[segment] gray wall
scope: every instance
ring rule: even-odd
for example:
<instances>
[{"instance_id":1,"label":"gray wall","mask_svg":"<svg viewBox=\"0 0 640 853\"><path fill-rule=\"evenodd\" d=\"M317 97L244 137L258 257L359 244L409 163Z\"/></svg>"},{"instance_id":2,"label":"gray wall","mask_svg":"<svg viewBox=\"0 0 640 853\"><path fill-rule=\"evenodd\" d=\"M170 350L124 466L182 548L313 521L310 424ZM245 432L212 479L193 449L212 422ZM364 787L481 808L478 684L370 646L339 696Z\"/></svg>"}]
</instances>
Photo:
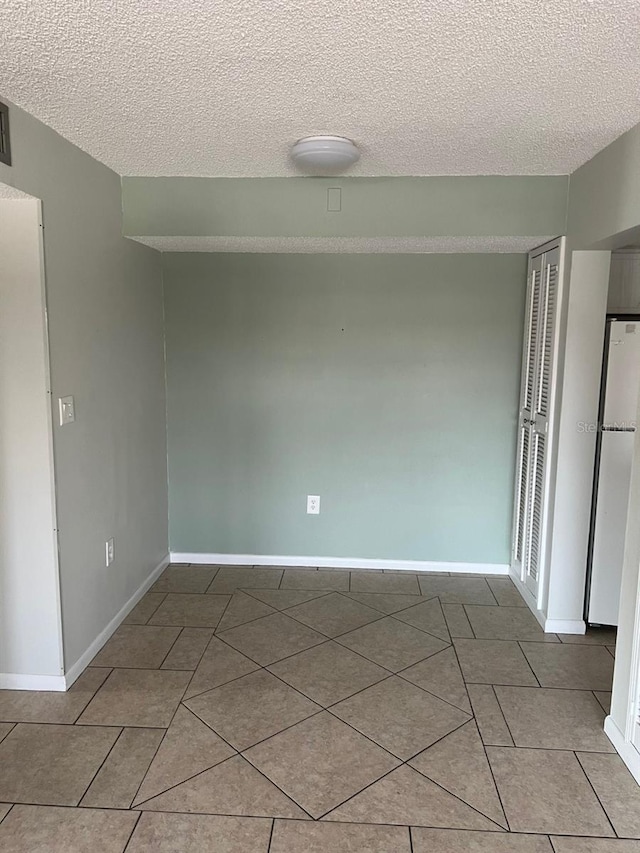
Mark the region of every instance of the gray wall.
<instances>
[{"instance_id":1,"label":"gray wall","mask_svg":"<svg viewBox=\"0 0 640 853\"><path fill-rule=\"evenodd\" d=\"M192 235L349 237L398 236L452 236L477 235L510 236L553 235L565 233L568 176L461 176L457 177L329 178L231 178L123 177L124 232L130 235ZM342 187L342 209L340 213L327 212L327 187Z\"/></svg>"},{"instance_id":2,"label":"gray wall","mask_svg":"<svg viewBox=\"0 0 640 853\"><path fill-rule=\"evenodd\" d=\"M164 254L169 425L170 537L172 551L508 563L526 265L524 255L234 255ZM321 494L321 516L306 516L306 494Z\"/></svg>"},{"instance_id":3,"label":"gray wall","mask_svg":"<svg viewBox=\"0 0 640 853\"><path fill-rule=\"evenodd\" d=\"M567 232L569 243L573 248L613 248L638 241L640 221L640 125L636 125L604 149L570 176Z\"/></svg>"},{"instance_id":4,"label":"gray wall","mask_svg":"<svg viewBox=\"0 0 640 853\"><path fill-rule=\"evenodd\" d=\"M166 447L161 266L159 253L122 238L120 178L20 109L11 108L13 167L0 165L0 181L43 199L45 268L53 397L75 395L77 423L54 429L54 438L65 666L67 671L167 553ZM105 569L104 543L111 536L115 537L116 562Z\"/></svg>"}]
</instances>

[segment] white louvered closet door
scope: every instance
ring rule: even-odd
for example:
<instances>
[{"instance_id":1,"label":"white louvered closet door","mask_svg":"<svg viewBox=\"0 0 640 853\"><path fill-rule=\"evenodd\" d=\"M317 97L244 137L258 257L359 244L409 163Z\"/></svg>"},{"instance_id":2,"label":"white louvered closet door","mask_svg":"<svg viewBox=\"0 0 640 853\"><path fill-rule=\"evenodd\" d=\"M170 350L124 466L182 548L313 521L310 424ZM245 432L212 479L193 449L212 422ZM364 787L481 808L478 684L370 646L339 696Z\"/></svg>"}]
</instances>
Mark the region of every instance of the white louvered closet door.
<instances>
[{"instance_id":1,"label":"white louvered closet door","mask_svg":"<svg viewBox=\"0 0 640 853\"><path fill-rule=\"evenodd\" d=\"M549 446L554 364L555 360L557 310L559 302L559 274L560 248L553 248L548 251L530 258L528 282L519 423L519 433L515 497L513 552L513 564L529 591L537 598L543 559L545 554L546 524L549 472Z\"/></svg>"}]
</instances>

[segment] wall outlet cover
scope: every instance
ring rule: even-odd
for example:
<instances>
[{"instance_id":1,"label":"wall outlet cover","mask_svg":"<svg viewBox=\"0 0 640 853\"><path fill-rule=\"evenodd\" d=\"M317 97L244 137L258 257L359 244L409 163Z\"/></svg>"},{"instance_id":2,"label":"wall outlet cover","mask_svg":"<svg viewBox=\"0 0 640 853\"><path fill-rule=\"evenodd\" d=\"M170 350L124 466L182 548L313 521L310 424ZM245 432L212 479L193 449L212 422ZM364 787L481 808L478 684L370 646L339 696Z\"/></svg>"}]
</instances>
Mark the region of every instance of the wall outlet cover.
<instances>
[{"instance_id":1,"label":"wall outlet cover","mask_svg":"<svg viewBox=\"0 0 640 853\"><path fill-rule=\"evenodd\" d=\"M320 514L320 496L314 495L307 495L307 514Z\"/></svg>"},{"instance_id":2,"label":"wall outlet cover","mask_svg":"<svg viewBox=\"0 0 640 853\"><path fill-rule=\"evenodd\" d=\"M115 539L111 538L105 542L105 556L106 566L109 567L114 561L115 555L114 540Z\"/></svg>"}]
</instances>

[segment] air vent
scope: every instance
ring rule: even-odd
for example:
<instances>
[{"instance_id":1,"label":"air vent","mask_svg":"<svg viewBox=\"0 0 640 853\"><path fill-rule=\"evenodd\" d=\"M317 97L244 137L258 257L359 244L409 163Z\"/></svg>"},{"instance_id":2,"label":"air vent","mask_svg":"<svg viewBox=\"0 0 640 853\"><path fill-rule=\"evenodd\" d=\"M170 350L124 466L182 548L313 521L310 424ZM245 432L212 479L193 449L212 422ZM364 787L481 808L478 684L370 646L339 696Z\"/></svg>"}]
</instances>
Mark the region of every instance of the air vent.
<instances>
[{"instance_id":1,"label":"air vent","mask_svg":"<svg viewBox=\"0 0 640 853\"><path fill-rule=\"evenodd\" d=\"M11 164L11 152L9 130L9 108L4 104L0 102L0 162L10 166Z\"/></svg>"}]
</instances>

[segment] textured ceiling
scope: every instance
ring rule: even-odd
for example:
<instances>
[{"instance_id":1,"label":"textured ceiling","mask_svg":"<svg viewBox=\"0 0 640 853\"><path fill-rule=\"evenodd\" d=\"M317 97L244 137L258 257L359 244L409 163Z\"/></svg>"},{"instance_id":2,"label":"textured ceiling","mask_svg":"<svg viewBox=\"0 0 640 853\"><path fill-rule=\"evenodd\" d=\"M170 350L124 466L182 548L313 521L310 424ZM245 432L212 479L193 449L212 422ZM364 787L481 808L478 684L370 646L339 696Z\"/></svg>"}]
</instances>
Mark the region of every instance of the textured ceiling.
<instances>
[{"instance_id":1,"label":"textured ceiling","mask_svg":"<svg viewBox=\"0 0 640 853\"><path fill-rule=\"evenodd\" d=\"M123 175L275 176L293 174L287 148L299 136L321 133L343 134L356 139L364 154L351 173L362 175L558 174L569 173L640 119L640 0L341 0L2 0L0 12L0 92Z\"/></svg>"},{"instance_id":2,"label":"textured ceiling","mask_svg":"<svg viewBox=\"0 0 640 853\"><path fill-rule=\"evenodd\" d=\"M6 184L0 182L0 199L22 200L29 199L35 198L24 192Z\"/></svg>"},{"instance_id":3,"label":"textured ceiling","mask_svg":"<svg viewBox=\"0 0 640 853\"><path fill-rule=\"evenodd\" d=\"M451 253L524 253L551 240L552 236L512 237L389 237L358 238L340 237L233 237L135 236L129 238L163 252L222 252L265 253L328 253L332 254L353 253L400 253L404 254Z\"/></svg>"}]
</instances>

